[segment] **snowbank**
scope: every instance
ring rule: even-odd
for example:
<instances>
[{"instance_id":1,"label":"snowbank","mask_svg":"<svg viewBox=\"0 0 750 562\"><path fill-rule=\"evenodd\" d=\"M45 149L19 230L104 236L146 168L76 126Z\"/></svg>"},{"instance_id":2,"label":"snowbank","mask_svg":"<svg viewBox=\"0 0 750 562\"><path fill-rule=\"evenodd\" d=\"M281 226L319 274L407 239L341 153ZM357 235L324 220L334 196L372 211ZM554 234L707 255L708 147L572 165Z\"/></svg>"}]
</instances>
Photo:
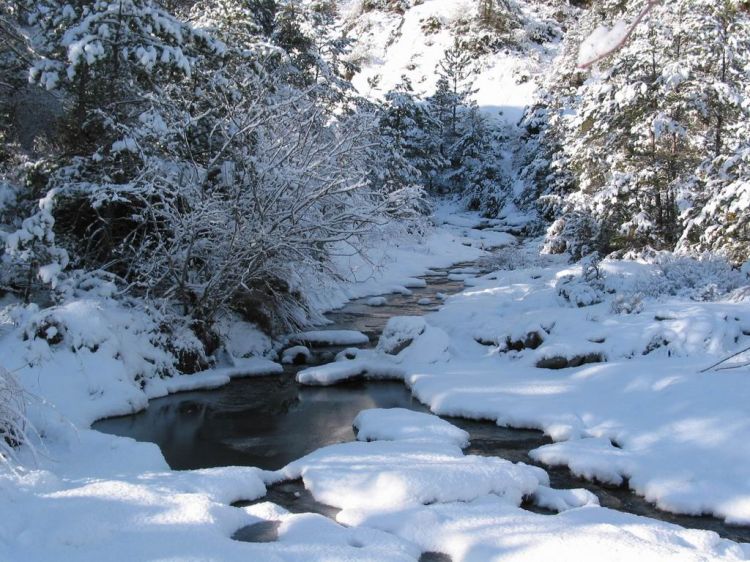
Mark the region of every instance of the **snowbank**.
<instances>
[{"instance_id":1,"label":"snowbank","mask_svg":"<svg viewBox=\"0 0 750 562\"><path fill-rule=\"evenodd\" d=\"M354 420L353 425L357 430L357 439L361 441L374 441L379 440L398 441L450 443L461 448L467 447L469 440L469 434L436 416L417 412L401 408L391 409L374 409L362 411Z\"/></svg>"},{"instance_id":2,"label":"snowbank","mask_svg":"<svg viewBox=\"0 0 750 562\"><path fill-rule=\"evenodd\" d=\"M489 494L498 495L511 505L520 505L524 497L534 494L540 485L550 484L546 472L536 467L512 463L503 459L464 455L459 447L467 444L467 436L465 432L434 416L397 409L364 411L353 423L361 429L358 438L385 437L388 441L343 443L322 448L285 467L279 472L286 479L302 478L306 487L318 501L342 509L336 519L348 525L358 525L364 518L380 513L438 502L470 501Z\"/></svg>"},{"instance_id":3,"label":"snowbank","mask_svg":"<svg viewBox=\"0 0 750 562\"><path fill-rule=\"evenodd\" d=\"M461 431L434 416L394 409L363 411L354 423L371 438L384 437L387 442L350 443L326 447L293 463L280 472L287 478L302 477L305 485L319 501L342 509L336 519L356 529L376 529L390 533L415 546L418 551L445 553L458 562L489 560L609 560L624 561L743 560L750 556L750 545L740 545L719 538L715 533L682 529L677 526L598 507L596 497L584 490L555 490L548 487L546 474L537 468L496 459L462 455L455 445ZM561 512L557 515L539 515L517 507L524 497L532 497L537 504ZM321 530L322 537L331 532L344 534L340 527Z\"/></svg>"},{"instance_id":4,"label":"snowbank","mask_svg":"<svg viewBox=\"0 0 750 562\"><path fill-rule=\"evenodd\" d=\"M745 467L750 466L750 449L741 445L750 441L750 387L747 369L698 372L726 355L749 345L750 308L746 301L714 289L722 284L697 261L678 274L649 262L603 262L600 277L585 281L581 268L572 268L551 257L545 267L496 272L477 280L476 286L450 298L440 311L427 317L427 329L441 330L450 340L445 354L422 362L414 353L398 357L413 393L436 413L498 420L498 424L542 429L557 442L531 454L542 463L567 465L578 475L618 484L626 481L631 488L665 510L691 514L711 513L732 523L750 524L750 484ZM584 285L598 296L589 305L571 301L569 292L560 292L560 280L573 276L564 286ZM723 284L725 292L734 288L732 282ZM700 278L711 291L695 284Z\"/></svg>"}]
</instances>

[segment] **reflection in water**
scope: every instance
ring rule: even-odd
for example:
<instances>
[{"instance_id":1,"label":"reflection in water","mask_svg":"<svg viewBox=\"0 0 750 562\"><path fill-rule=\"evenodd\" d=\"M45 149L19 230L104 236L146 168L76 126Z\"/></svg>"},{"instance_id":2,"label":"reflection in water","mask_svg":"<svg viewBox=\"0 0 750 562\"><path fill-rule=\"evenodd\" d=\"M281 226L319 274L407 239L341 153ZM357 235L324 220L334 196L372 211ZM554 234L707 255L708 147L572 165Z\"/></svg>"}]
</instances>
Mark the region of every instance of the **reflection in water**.
<instances>
[{"instance_id":1,"label":"reflection in water","mask_svg":"<svg viewBox=\"0 0 750 562\"><path fill-rule=\"evenodd\" d=\"M354 440L352 421L361 410L378 407L385 408L402 407L426 411L400 383L362 382L333 387L299 387L290 374L279 377L269 377L237 380L220 389L179 394L152 401L146 411L135 415L106 419L95 424L95 429L109 433L157 443L172 469L190 469L231 465L246 465L275 470L325 445Z\"/></svg>"},{"instance_id":2,"label":"reflection in water","mask_svg":"<svg viewBox=\"0 0 750 562\"><path fill-rule=\"evenodd\" d=\"M361 410L376 407L404 407L423 410L401 383L352 383L330 387L299 387L293 379L298 367L289 366L283 376L235 380L220 389L178 394L151 401L147 410L138 414L99 421L93 427L98 430L158 444L172 469L188 469L232 465L247 465L270 469L278 469L321 446L353 440L352 421ZM425 297L435 301L438 293L451 294L462 290L464 283L447 280L447 271L435 271L425 288L413 289L410 295L388 295L386 307L367 307L367 299L353 301L344 308L326 315L333 323L327 328L357 330L368 334L373 345L390 317L401 315L423 315L431 309L416 303ZM331 360L340 347L327 347L314 350L317 361Z\"/></svg>"}]
</instances>

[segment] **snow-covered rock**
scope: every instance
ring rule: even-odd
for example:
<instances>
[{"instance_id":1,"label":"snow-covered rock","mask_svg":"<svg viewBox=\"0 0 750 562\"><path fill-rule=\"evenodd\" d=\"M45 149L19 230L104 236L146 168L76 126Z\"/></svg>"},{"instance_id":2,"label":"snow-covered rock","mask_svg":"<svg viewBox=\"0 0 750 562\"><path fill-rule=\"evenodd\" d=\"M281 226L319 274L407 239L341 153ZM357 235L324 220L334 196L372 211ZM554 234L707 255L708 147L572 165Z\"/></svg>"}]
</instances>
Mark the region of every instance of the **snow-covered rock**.
<instances>
[{"instance_id":1,"label":"snow-covered rock","mask_svg":"<svg viewBox=\"0 0 750 562\"><path fill-rule=\"evenodd\" d=\"M306 346L293 346L283 350L281 361L284 364L300 364L309 363L312 357L312 353Z\"/></svg>"},{"instance_id":2,"label":"snow-covered rock","mask_svg":"<svg viewBox=\"0 0 750 562\"><path fill-rule=\"evenodd\" d=\"M394 317L389 319L378 342L377 350L392 355L397 355L426 330L426 323L423 318L414 316L403 316L401 317Z\"/></svg>"}]
</instances>

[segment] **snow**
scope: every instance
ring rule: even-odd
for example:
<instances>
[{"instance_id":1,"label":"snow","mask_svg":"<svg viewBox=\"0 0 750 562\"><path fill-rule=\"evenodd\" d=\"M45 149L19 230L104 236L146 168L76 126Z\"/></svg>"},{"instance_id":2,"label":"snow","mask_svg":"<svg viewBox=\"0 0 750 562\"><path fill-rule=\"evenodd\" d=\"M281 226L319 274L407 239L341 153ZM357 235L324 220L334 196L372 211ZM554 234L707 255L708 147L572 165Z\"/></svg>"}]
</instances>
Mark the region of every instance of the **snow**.
<instances>
[{"instance_id":1,"label":"snow","mask_svg":"<svg viewBox=\"0 0 750 562\"><path fill-rule=\"evenodd\" d=\"M286 479L302 478L305 486L319 502L342 509L336 520L347 525L358 525L365 519L379 514L432 503L463 502L491 494L499 496L512 505L519 505L525 496L533 494L539 485L549 484L546 473L538 468L497 458L465 456L455 444L443 440L429 441L415 441L407 435L406 440L343 443L323 448L289 464L281 472Z\"/></svg>"},{"instance_id":2,"label":"snow","mask_svg":"<svg viewBox=\"0 0 750 562\"><path fill-rule=\"evenodd\" d=\"M325 365L312 367L299 371L296 376L296 380L301 384L326 386L361 377L373 380L403 380L405 371L388 359L372 358L359 358L339 361Z\"/></svg>"},{"instance_id":3,"label":"snow","mask_svg":"<svg viewBox=\"0 0 750 562\"><path fill-rule=\"evenodd\" d=\"M502 270L475 279L471 287L447 300L441 310L426 317L395 317L388 321L376 350L359 353L355 358L304 371L298 380L310 384L331 384L354 376L402 378L417 398L439 414L496 420L498 424L542 429L557 442L532 452L531 457L545 464L567 466L577 475L618 485L623 483L664 510L697 515L711 513L732 523L750 524L750 482L744 469L750 462L750 450L739 445L750 441L750 418L745 407L750 399L746 368L702 373L697 372L747 345L750 310L745 299L735 298L743 275L708 261L603 261L598 266L600 278L585 278L583 267L567 265L564 258L550 256L526 269ZM573 366L559 370L536 367L545 358ZM511 252L537 252L534 242Z\"/></svg>"},{"instance_id":4,"label":"snow","mask_svg":"<svg viewBox=\"0 0 750 562\"><path fill-rule=\"evenodd\" d=\"M744 546L721 539L714 533L686 530L676 526L603 508L589 507L568 510L557 515L540 515L517 508L501 497L485 496L472 501L421 506L393 513L371 515L362 521L363 525L389 531L420 546L423 550L446 553L456 562L564 560L600 560L630 562L634 560L653 561L733 561L747 559L748 553Z\"/></svg>"},{"instance_id":5,"label":"snow","mask_svg":"<svg viewBox=\"0 0 750 562\"><path fill-rule=\"evenodd\" d=\"M259 357L234 359L234 365L202 373L165 378L147 375L144 389L135 384L130 370L162 359L143 335L151 330L147 317L102 298L78 301L48 311L30 311L4 332L2 346L10 368L34 358L17 376L23 385L45 400L31 405L31 416L46 439L35 462L27 448L21 450L28 468L0 467L0 550L1 560L201 559L282 561L415 560L425 551L448 553L454 561L567 559L644 560L750 560L750 547L719 539L714 533L692 530L603 508L589 491L552 489L544 469L504 460L463 454L468 434L436 416L399 409L367 409L353 420L359 441L324 447L274 473L239 467L172 473L156 446L86 429L95 418L145 408L148 398L175 391L223 384L232 376L281 372L281 365ZM558 292L558 280L568 275L579 285L583 271L551 256L529 268L474 276L474 286L441 302L443 309L426 317L399 317L390 319L376 349L350 349L331 363L299 372L301 382L327 385L354 376L398 378L436 413L493 419L502 424L541 428L557 441L531 452L542 463L567 465L583 476L615 483L623 481L663 508L696 513L710 511L731 521L748 520L747 448L740 446L750 438L746 371L696 373L697 368L741 344L750 319L746 298L694 299L706 293L696 279L715 285L726 275L708 264L663 268L646 262L603 262L604 280L593 282L603 301L579 308ZM300 477L317 500L341 509L335 522L314 514L292 514L268 502L237 509L230 502L262 498L267 484ZM571 355L598 348L608 355L608 363L554 371L534 367L545 348ZM230 539L237 530L266 520L279 522L277 542L243 543ZM539 348L506 349L506 339L521 340L531 331L543 333ZM242 349L240 333L252 340L247 347L262 350L268 345L246 324L233 337L235 349ZM639 312L626 313L610 289L626 300L641 291ZM521 508L523 500L557 513L542 515ZM667 342L642 356L656 335ZM41 330L47 339L21 337ZM53 343L58 333L69 346ZM735 281L717 284L731 290Z\"/></svg>"},{"instance_id":6,"label":"snow","mask_svg":"<svg viewBox=\"0 0 750 562\"><path fill-rule=\"evenodd\" d=\"M579 66L587 65L610 52L625 40L630 30L630 26L624 20L618 20L610 29L606 26L599 26L582 42L579 49L578 60Z\"/></svg>"},{"instance_id":7,"label":"snow","mask_svg":"<svg viewBox=\"0 0 750 562\"><path fill-rule=\"evenodd\" d=\"M268 356L272 351L273 347L273 343L270 337L262 332L255 324L242 321L236 318L226 318L220 323L219 330L223 335L223 339L226 349L233 357L242 358Z\"/></svg>"},{"instance_id":8,"label":"snow","mask_svg":"<svg viewBox=\"0 0 750 562\"><path fill-rule=\"evenodd\" d=\"M230 539L236 530L263 520L254 508L232 508L229 502L263 496L266 484L279 478L256 469L234 467L204 471L171 472L157 446L91 431L88 425L101 417L135 412L148 406L148 399L174 392L225 385L232 377L281 373L282 366L261 356L272 353L273 343L253 325L232 320L219 326L226 339L229 364L191 375L159 376L169 365L169 357L151 340L159 330L151 316L136 308L125 307L110 298L111 293L100 287L63 305L44 310L13 308L3 311L0 347L5 365L14 370L25 390L41 399L32 402L28 413L43 437L36 460L27 448L20 450L27 469L0 465L0 496L10 501L0 501L0 560L81 560L200 559L285 561L382 560L415 560L422 551L412 543L377 529L348 528L314 515L279 514L279 509L266 512L282 520L278 543L244 544ZM345 297L378 293L403 284L416 284L415 277L435 268L482 256L482 250L462 244L463 238L449 227L431 232L424 241L407 244L393 252L383 244L381 265L371 269L365 282L346 286ZM369 375L403 375L397 365L375 360L365 367ZM337 334L335 342L366 341L364 333ZM367 353L363 358L335 363L349 370L368 360ZM175 327L175 343L189 343L189 337ZM451 445L450 455L460 456L460 451ZM466 469L482 473L479 466ZM331 333L320 336L329 342ZM449 445L437 445L441 452Z\"/></svg>"},{"instance_id":9,"label":"snow","mask_svg":"<svg viewBox=\"0 0 750 562\"><path fill-rule=\"evenodd\" d=\"M697 373L705 366L743 346L743 328L750 312L745 301L724 300L692 301L704 289L691 285L699 276L712 283L705 267L693 262L691 276L673 276L667 281L662 270L652 264L633 262L603 262L604 277L600 303L579 307L560 295L556 288L559 278L582 273L550 258L547 267L498 272L478 279L476 286L450 298L440 311L426 318L425 333L438 329L449 337L447 351L421 362L416 354L404 354L399 363L414 394L436 413L497 420L498 424L542 429L557 442L532 452L532 458L553 465L568 465L576 474L617 484L627 479L630 487L663 509L690 514L712 513L734 523L750 523L750 482L744 469L750 461L750 451L738 445L750 440L750 418L745 407L750 397L746 370ZM541 358L559 356L568 360L595 353L608 361L555 371L534 367ZM506 341L522 341L530 333L540 334L540 347L516 350L506 347ZM622 313L621 299L637 298L640 303L636 313Z\"/></svg>"},{"instance_id":10,"label":"snow","mask_svg":"<svg viewBox=\"0 0 750 562\"><path fill-rule=\"evenodd\" d=\"M369 342L368 336L362 332L351 330L319 330L317 331L310 331L298 333L289 337L290 341L312 344L323 345L354 345L365 344Z\"/></svg>"},{"instance_id":11,"label":"snow","mask_svg":"<svg viewBox=\"0 0 750 562\"><path fill-rule=\"evenodd\" d=\"M462 448L467 447L469 440L469 434L436 416L412 411L400 408L374 409L362 411L354 420L353 425L357 430L357 440L364 441L386 440L393 441L430 442L450 443Z\"/></svg>"},{"instance_id":12,"label":"snow","mask_svg":"<svg viewBox=\"0 0 750 562\"><path fill-rule=\"evenodd\" d=\"M430 415L394 410L364 410L354 423L372 439L384 438L389 441L346 443L323 448L285 467L277 477L289 479L301 478L318 501L342 509L335 519L353 529L382 530L416 546L421 551L446 553L455 561L504 560L578 560L582 559L627 560L744 560L750 553L749 545L740 545L721 539L712 532L686 530L677 526L598 507L596 497L584 490L556 490L549 488L546 474L538 468L497 459L462 455L456 445L460 430ZM518 508L524 497L531 497L537 505L561 512L557 515L541 515ZM326 536L328 532L340 534L344 531L315 517L316 536Z\"/></svg>"},{"instance_id":13,"label":"snow","mask_svg":"<svg viewBox=\"0 0 750 562\"><path fill-rule=\"evenodd\" d=\"M281 362L284 364L294 364L299 362L308 363L312 357L311 351L305 346L294 346L283 350Z\"/></svg>"},{"instance_id":14,"label":"snow","mask_svg":"<svg viewBox=\"0 0 750 562\"><path fill-rule=\"evenodd\" d=\"M167 557L209 556L219 548L231 559L240 559L240 553L233 550L227 535L251 518L227 504L238 499L260 497L266 492L259 469L232 467L182 472L170 472L157 448L152 444L137 443L129 439L106 436L90 430L75 433L70 430L67 443L59 440L39 458L38 466L16 472L0 472L0 518L4 523L0 531L0 560L46 560L157 559Z\"/></svg>"},{"instance_id":15,"label":"snow","mask_svg":"<svg viewBox=\"0 0 750 562\"><path fill-rule=\"evenodd\" d=\"M559 513L570 510L586 506L599 506L599 501L596 495L589 491L584 489L556 489L544 486L540 486L534 494L534 504L539 507L548 509Z\"/></svg>"},{"instance_id":16,"label":"snow","mask_svg":"<svg viewBox=\"0 0 750 562\"><path fill-rule=\"evenodd\" d=\"M407 345L424 333L427 327L426 321L422 317L412 316L397 316L389 319L382 333L377 346L377 350L390 354L395 354L399 348Z\"/></svg>"},{"instance_id":17,"label":"snow","mask_svg":"<svg viewBox=\"0 0 750 562\"><path fill-rule=\"evenodd\" d=\"M367 305L373 307L379 307L383 306L387 304L387 299L384 297L370 297L366 302Z\"/></svg>"},{"instance_id":18,"label":"snow","mask_svg":"<svg viewBox=\"0 0 750 562\"><path fill-rule=\"evenodd\" d=\"M352 78L352 83L361 94L380 99L398 84L404 76L408 78L419 96L430 95L435 91L436 77L433 71L446 50L452 46L456 34L466 34L460 25L466 21L467 14L476 14L476 3L469 0L431 0L409 6L403 15L377 10L361 13L352 6L348 18L355 30L356 44L349 58L357 61L362 69ZM490 55L479 55L474 82L476 102L489 117L514 126L535 96L536 86L530 76L539 71L528 59L509 49ZM439 28L433 33L425 33L424 24L429 21L439 22Z\"/></svg>"},{"instance_id":19,"label":"snow","mask_svg":"<svg viewBox=\"0 0 750 562\"><path fill-rule=\"evenodd\" d=\"M423 238L409 238L400 233L387 230L374 232L366 255L352 252L350 248L342 248L334 257L334 268L346 282L321 282L314 276L303 276L305 293L313 306L322 311L332 310L340 307L350 300L367 297L381 296L387 293L409 295L413 292L406 286L422 287L424 282L418 277L429 273L431 269L449 267L457 263L477 259L486 253L482 241L469 239L464 236L468 229L446 225L440 228L430 228ZM463 217L468 222L480 222L470 213L458 213L454 203L443 203L436 209L435 220L440 221L445 215Z\"/></svg>"}]
</instances>

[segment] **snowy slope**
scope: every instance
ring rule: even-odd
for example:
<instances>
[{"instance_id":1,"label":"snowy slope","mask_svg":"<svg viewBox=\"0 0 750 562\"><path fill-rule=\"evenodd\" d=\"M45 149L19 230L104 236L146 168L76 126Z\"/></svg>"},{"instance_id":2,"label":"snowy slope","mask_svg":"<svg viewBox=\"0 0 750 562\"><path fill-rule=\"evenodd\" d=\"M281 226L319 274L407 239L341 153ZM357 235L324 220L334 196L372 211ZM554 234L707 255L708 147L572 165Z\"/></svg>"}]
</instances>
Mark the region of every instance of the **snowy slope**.
<instances>
[{"instance_id":1,"label":"snowy slope","mask_svg":"<svg viewBox=\"0 0 750 562\"><path fill-rule=\"evenodd\" d=\"M478 14L478 2L471 0L428 0L412 5L403 13L376 9L364 11L360 0L342 1L343 26L355 43L349 58L361 66L361 70L352 78L352 83L361 94L378 99L394 88L404 76L409 79L417 95L426 96L434 94L437 77L434 71L447 49L453 46L455 40L498 43L475 56L474 99L487 115L509 125L516 125L527 105L533 103L536 90L534 77L543 71L545 64L555 50L554 27L545 5L516 3L525 26L502 34L482 28L476 21ZM539 43L530 40L540 36Z\"/></svg>"}]
</instances>

